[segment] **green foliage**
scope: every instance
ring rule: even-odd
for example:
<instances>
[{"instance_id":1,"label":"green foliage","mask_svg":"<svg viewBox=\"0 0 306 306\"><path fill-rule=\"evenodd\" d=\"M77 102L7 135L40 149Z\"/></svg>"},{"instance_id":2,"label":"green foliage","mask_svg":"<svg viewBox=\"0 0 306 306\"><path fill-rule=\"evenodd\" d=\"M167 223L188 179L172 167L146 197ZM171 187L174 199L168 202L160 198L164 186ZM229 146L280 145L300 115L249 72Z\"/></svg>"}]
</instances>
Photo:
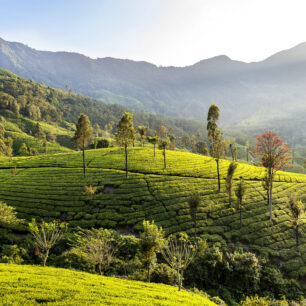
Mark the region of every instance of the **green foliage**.
<instances>
[{"instance_id":1,"label":"green foliage","mask_svg":"<svg viewBox=\"0 0 306 306\"><path fill-rule=\"evenodd\" d=\"M0 223L8 224L9 225L13 225L21 222L23 220L18 219L17 216L17 212L16 212L14 207L4 204L6 203L0 202Z\"/></svg>"},{"instance_id":2,"label":"green foliage","mask_svg":"<svg viewBox=\"0 0 306 306\"><path fill-rule=\"evenodd\" d=\"M99 273L102 275L109 267L114 258L114 255L116 251L114 244L115 239L114 232L106 229L100 228L101 229L82 230L78 232L75 236L75 247L81 252L86 255L90 263L98 268Z\"/></svg>"},{"instance_id":3,"label":"green foliage","mask_svg":"<svg viewBox=\"0 0 306 306\"><path fill-rule=\"evenodd\" d=\"M133 115L130 113L126 112L122 117L118 124L117 128L118 130L115 136L117 143L121 146L126 147L130 145L134 142L136 133L135 132L133 124Z\"/></svg>"},{"instance_id":4,"label":"green foliage","mask_svg":"<svg viewBox=\"0 0 306 306\"><path fill-rule=\"evenodd\" d=\"M37 224L36 220L32 218L32 222L29 225L29 229L34 238L37 245L39 254L43 261L43 265L45 266L49 255L50 250L62 237L67 228L67 223L64 222L60 223L55 220L52 222L47 222L43 221L39 224Z\"/></svg>"},{"instance_id":5,"label":"green foliage","mask_svg":"<svg viewBox=\"0 0 306 306\"><path fill-rule=\"evenodd\" d=\"M147 273L147 281L150 282L151 272L155 265L157 260L156 253L160 251L160 247L163 246L164 240L164 233L162 229L155 225L154 221L150 222L145 220L143 222L143 230L140 235L140 252L139 256L141 260L144 269Z\"/></svg>"}]
</instances>

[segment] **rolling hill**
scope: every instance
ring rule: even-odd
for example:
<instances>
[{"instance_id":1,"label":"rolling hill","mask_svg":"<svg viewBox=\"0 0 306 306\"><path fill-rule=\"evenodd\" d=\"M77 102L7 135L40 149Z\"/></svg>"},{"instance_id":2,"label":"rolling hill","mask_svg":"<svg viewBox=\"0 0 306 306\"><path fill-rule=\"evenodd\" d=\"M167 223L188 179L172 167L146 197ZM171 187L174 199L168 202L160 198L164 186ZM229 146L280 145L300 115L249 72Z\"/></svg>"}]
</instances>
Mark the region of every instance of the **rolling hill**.
<instances>
[{"instance_id":1,"label":"rolling hill","mask_svg":"<svg viewBox=\"0 0 306 306\"><path fill-rule=\"evenodd\" d=\"M146 283L96 275L57 268L0 264L0 305L39 305L43 304L52 305L187 305L216 305L215 303L206 298L196 294L184 291L178 292L176 287L159 284Z\"/></svg>"},{"instance_id":2,"label":"rolling hill","mask_svg":"<svg viewBox=\"0 0 306 306\"><path fill-rule=\"evenodd\" d=\"M75 149L75 145L72 139L76 123L81 112L85 113L89 118L93 126L99 125L100 134L107 124L110 125L109 132L111 135L115 131L117 122L125 112L130 110L120 105L110 105L86 96L56 89L20 77L4 69L0 69L0 119L4 118L4 124L5 136L13 138L13 143L14 155L18 155L22 141L32 148L36 149L39 153L43 153L42 140L34 136L37 124L39 124L43 133L47 136L49 153L66 152L70 149ZM178 118L169 118L164 116L135 111L133 113L135 126L144 125L149 127L148 134L153 134L159 125L163 124L176 136L181 136L185 133L194 134L199 130L204 130L203 124L194 120L190 120Z\"/></svg>"},{"instance_id":3,"label":"rolling hill","mask_svg":"<svg viewBox=\"0 0 306 306\"><path fill-rule=\"evenodd\" d=\"M278 172L275 178L273 208L274 219L270 222L265 190L262 186L262 180L265 173L263 168L240 163L234 178L236 184L240 177L245 178L248 189L242 214L243 226L239 226L239 214L235 207L236 200L233 201L233 207L228 207L228 196L225 191L225 176L230 161L221 160L221 170L222 186L221 193L217 192L216 169L215 162L212 158L190 153L167 151L167 169L163 169L163 157L160 150L153 159L153 148L129 148L129 178L125 179L123 149L115 148L85 151L88 167L86 179L82 175L82 157L81 152L64 153L31 157L1 158L0 163L0 199L10 205L16 207L20 217L29 220L33 217L40 217L46 220L60 219L69 222L71 227L80 226L84 228L97 227L113 228L123 232L134 233L141 229L141 222L145 219L155 220L157 224L163 227L167 234L183 231L193 234L193 223L190 217L187 200L195 191L200 193L203 202L198 214L198 232L210 242L217 242L224 246L241 245L260 254L268 256L270 261L278 265L284 273L297 279L305 280L306 248L306 239L305 234L301 239L299 247L295 247L295 238L288 213L287 198L290 193L305 197L306 191L306 176L301 174ZM85 194L84 185L97 187L94 197ZM300 227L306 233L306 219Z\"/></svg>"}]
</instances>

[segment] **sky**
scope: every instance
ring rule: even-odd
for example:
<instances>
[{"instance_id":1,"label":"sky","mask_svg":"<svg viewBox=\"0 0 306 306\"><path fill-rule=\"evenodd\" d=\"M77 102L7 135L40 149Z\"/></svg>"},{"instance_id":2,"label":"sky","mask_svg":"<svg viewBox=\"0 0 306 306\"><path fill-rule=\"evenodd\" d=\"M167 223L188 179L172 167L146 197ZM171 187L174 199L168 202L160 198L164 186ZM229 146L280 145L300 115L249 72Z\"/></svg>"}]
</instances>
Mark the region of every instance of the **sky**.
<instances>
[{"instance_id":1,"label":"sky","mask_svg":"<svg viewBox=\"0 0 306 306\"><path fill-rule=\"evenodd\" d=\"M0 37L9 41L17 41L39 50L79 52L93 58L112 57L147 61L160 66L182 66L191 65L201 60L218 55L226 55L233 59L249 62L262 60L279 51L290 48L298 44L306 41L306 0L144 0L0 0Z\"/></svg>"}]
</instances>

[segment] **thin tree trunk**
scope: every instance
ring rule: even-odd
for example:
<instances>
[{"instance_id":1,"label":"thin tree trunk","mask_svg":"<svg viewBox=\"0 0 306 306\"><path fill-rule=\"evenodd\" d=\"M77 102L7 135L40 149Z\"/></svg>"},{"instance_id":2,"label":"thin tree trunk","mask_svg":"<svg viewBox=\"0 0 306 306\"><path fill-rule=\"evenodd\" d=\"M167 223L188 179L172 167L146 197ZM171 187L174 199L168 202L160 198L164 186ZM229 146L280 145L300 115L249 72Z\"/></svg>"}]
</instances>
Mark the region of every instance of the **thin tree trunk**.
<instances>
[{"instance_id":1,"label":"thin tree trunk","mask_svg":"<svg viewBox=\"0 0 306 306\"><path fill-rule=\"evenodd\" d=\"M128 178L128 158L127 145L125 145L125 166L126 174L126 178Z\"/></svg>"},{"instance_id":2,"label":"thin tree trunk","mask_svg":"<svg viewBox=\"0 0 306 306\"><path fill-rule=\"evenodd\" d=\"M222 190L221 189L220 178L219 163L219 159L216 159L217 167L218 182L218 191Z\"/></svg>"},{"instance_id":3,"label":"thin tree trunk","mask_svg":"<svg viewBox=\"0 0 306 306\"><path fill-rule=\"evenodd\" d=\"M150 282L150 267L149 265L147 272L147 277L149 284Z\"/></svg>"},{"instance_id":4,"label":"thin tree trunk","mask_svg":"<svg viewBox=\"0 0 306 306\"><path fill-rule=\"evenodd\" d=\"M296 245L298 248L299 242L299 227L297 224L296 228L295 233L296 231Z\"/></svg>"},{"instance_id":5,"label":"thin tree trunk","mask_svg":"<svg viewBox=\"0 0 306 306\"><path fill-rule=\"evenodd\" d=\"M154 143L154 158L155 156L155 147L156 145Z\"/></svg>"},{"instance_id":6,"label":"thin tree trunk","mask_svg":"<svg viewBox=\"0 0 306 306\"><path fill-rule=\"evenodd\" d=\"M273 217L272 214L272 198L273 182L273 174L271 169L269 169L270 181L270 188L269 203L269 211L270 219L271 221Z\"/></svg>"},{"instance_id":7,"label":"thin tree trunk","mask_svg":"<svg viewBox=\"0 0 306 306\"><path fill-rule=\"evenodd\" d=\"M83 151L83 166L84 178L86 175L86 170L85 155L85 149L81 150Z\"/></svg>"},{"instance_id":8,"label":"thin tree trunk","mask_svg":"<svg viewBox=\"0 0 306 306\"><path fill-rule=\"evenodd\" d=\"M230 144L230 148L231 152L232 160L234 160L233 149L232 144Z\"/></svg>"},{"instance_id":9,"label":"thin tree trunk","mask_svg":"<svg viewBox=\"0 0 306 306\"><path fill-rule=\"evenodd\" d=\"M164 169L166 169L166 150L164 147Z\"/></svg>"},{"instance_id":10,"label":"thin tree trunk","mask_svg":"<svg viewBox=\"0 0 306 306\"><path fill-rule=\"evenodd\" d=\"M249 160L249 152L247 148L246 153L246 157L248 163Z\"/></svg>"},{"instance_id":11,"label":"thin tree trunk","mask_svg":"<svg viewBox=\"0 0 306 306\"><path fill-rule=\"evenodd\" d=\"M178 288L180 292L181 290L182 285L181 282L181 276L179 270L177 271L178 277Z\"/></svg>"},{"instance_id":12,"label":"thin tree trunk","mask_svg":"<svg viewBox=\"0 0 306 306\"><path fill-rule=\"evenodd\" d=\"M231 187L229 190L229 207L231 207L232 196Z\"/></svg>"},{"instance_id":13,"label":"thin tree trunk","mask_svg":"<svg viewBox=\"0 0 306 306\"><path fill-rule=\"evenodd\" d=\"M240 229L242 226L242 204L240 201Z\"/></svg>"},{"instance_id":14,"label":"thin tree trunk","mask_svg":"<svg viewBox=\"0 0 306 306\"><path fill-rule=\"evenodd\" d=\"M43 266L46 267L46 263L48 258L49 252L49 248L46 252L46 253L43 260Z\"/></svg>"}]
</instances>

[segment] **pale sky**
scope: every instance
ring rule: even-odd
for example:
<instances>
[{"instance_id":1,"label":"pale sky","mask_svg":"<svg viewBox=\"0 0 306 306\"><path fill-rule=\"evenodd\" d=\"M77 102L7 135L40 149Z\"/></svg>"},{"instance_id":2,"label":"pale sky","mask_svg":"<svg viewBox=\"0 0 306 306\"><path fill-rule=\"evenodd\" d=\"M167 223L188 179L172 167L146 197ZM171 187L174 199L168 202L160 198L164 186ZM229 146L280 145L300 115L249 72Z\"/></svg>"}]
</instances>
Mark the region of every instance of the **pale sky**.
<instances>
[{"instance_id":1,"label":"pale sky","mask_svg":"<svg viewBox=\"0 0 306 306\"><path fill-rule=\"evenodd\" d=\"M223 54L227 55L233 59L245 61L259 61L281 50L290 48L306 40L306 0L148 0L0 0L0 37L9 41L19 41L39 50L62 51L72 51L84 54L93 58L110 56L112 57L146 61L165 66L181 66L190 65L203 59Z\"/></svg>"}]
</instances>

